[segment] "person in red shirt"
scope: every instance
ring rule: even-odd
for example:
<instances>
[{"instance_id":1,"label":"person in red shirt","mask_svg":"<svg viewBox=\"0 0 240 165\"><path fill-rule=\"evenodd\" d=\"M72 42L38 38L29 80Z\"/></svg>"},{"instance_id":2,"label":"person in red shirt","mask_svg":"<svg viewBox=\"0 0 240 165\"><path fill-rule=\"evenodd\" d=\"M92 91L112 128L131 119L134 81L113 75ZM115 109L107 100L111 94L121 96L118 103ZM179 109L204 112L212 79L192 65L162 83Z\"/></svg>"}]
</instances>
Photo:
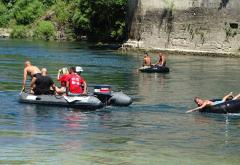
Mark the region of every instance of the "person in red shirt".
<instances>
[{"instance_id":1,"label":"person in red shirt","mask_svg":"<svg viewBox=\"0 0 240 165\"><path fill-rule=\"evenodd\" d=\"M76 71L75 67L71 67L69 70L69 74L66 79L67 79L66 87L67 95L73 95L82 94L86 94L87 92L87 85L85 81L81 76L76 73Z\"/></svg>"}]
</instances>

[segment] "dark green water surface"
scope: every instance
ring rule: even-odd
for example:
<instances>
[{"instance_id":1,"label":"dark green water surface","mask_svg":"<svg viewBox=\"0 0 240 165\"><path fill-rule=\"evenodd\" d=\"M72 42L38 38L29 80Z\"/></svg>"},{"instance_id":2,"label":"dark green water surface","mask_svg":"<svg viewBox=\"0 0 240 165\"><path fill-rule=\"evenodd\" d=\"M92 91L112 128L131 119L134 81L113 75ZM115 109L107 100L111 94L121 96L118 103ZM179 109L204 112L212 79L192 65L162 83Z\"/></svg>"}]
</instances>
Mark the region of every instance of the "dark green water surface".
<instances>
[{"instance_id":1,"label":"dark green water surface","mask_svg":"<svg viewBox=\"0 0 240 165\"><path fill-rule=\"evenodd\" d=\"M194 113L185 115L185 111L195 106L192 100L196 96L207 98L221 97L232 90L235 94L240 92L240 78L239 69L240 59L184 56L167 56L167 63L171 70L169 74L150 74L138 73L137 69L142 62L143 55L119 53L113 50L93 47L86 43L66 42L47 42L0 40L0 164L33 164L74 165L78 164L85 165L208 165L238 165L240 161L240 115L236 114L227 115L205 114ZM134 103L129 107L109 107L93 112L83 112L73 109L22 104L18 103L18 94L21 87L24 60L29 60L35 65L48 68L50 74L56 83L57 70L62 67L80 65L84 68L83 76L89 84L110 84L116 92L120 90L134 98ZM151 55L153 60L157 62L157 55Z\"/></svg>"}]
</instances>

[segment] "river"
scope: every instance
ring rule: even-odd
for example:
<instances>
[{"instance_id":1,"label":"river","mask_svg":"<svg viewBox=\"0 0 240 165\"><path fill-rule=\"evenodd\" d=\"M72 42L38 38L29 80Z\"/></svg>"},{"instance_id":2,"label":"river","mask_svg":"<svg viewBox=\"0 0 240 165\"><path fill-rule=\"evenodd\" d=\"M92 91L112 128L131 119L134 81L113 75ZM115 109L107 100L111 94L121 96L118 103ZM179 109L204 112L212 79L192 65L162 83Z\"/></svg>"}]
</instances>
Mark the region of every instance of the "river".
<instances>
[{"instance_id":1,"label":"river","mask_svg":"<svg viewBox=\"0 0 240 165\"><path fill-rule=\"evenodd\" d=\"M237 94L240 90L240 77L239 70L240 58L227 58L188 56L167 56L167 64L170 68L170 74L154 74L138 73L137 69L142 63L143 55L122 53L106 48L95 47L85 43L71 42L43 42L19 40L0 40L0 123L0 164L60 164L73 165L77 164L88 165L157 165L161 164L166 165L238 165L240 160L239 154L240 150L240 115L203 114L197 113L185 114L185 111L194 107L193 99L196 95L205 98L212 98L221 97L231 91ZM29 60L35 65L48 68L50 74L56 83L57 70L65 66L69 67L79 65L85 70L82 74L88 84L110 84L115 91L122 91L134 98L134 103L128 107L108 107L92 112L84 112L74 109L22 104L18 103L18 94L21 87L24 60ZM150 54L153 60L157 62L157 55Z\"/></svg>"}]
</instances>

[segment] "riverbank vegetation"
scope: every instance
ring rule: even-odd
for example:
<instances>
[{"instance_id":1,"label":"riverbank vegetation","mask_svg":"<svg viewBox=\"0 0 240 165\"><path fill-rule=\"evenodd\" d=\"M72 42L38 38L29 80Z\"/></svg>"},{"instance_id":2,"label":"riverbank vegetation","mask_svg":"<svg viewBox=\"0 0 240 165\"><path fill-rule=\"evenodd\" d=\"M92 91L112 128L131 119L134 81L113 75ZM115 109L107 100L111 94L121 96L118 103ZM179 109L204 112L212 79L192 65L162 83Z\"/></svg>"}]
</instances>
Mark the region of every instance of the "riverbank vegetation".
<instances>
[{"instance_id":1,"label":"riverbank vegetation","mask_svg":"<svg viewBox=\"0 0 240 165\"><path fill-rule=\"evenodd\" d=\"M78 40L86 37L88 40L101 41L116 41L120 42L124 40L126 29L125 31L126 6L127 0L52 0L2 0L0 3L0 27L12 29L11 36L13 38L28 38L50 40Z\"/></svg>"}]
</instances>

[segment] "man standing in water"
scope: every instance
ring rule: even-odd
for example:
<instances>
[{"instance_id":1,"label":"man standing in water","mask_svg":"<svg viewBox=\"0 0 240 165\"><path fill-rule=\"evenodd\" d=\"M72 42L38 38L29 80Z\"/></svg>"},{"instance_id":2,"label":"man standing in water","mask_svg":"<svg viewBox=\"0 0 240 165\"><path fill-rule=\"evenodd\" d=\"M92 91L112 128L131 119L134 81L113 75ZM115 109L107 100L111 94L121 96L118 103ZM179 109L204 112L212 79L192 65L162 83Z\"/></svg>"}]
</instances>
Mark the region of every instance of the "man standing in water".
<instances>
[{"instance_id":1,"label":"man standing in water","mask_svg":"<svg viewBox=\"0 0 240 165\"><path fill-rule=\"evenodd\" d=\"M25 91L25 90L27 75L30 75L32 79L31 80L31 87L32 89L34 85L34 81L35 82L37 78L41 76L41 72L38 67L31 65L31 62L29 61L25 61L24 71L22 85L22 90L21 90L22 92Z\"/></svg>"}]
</instances>

